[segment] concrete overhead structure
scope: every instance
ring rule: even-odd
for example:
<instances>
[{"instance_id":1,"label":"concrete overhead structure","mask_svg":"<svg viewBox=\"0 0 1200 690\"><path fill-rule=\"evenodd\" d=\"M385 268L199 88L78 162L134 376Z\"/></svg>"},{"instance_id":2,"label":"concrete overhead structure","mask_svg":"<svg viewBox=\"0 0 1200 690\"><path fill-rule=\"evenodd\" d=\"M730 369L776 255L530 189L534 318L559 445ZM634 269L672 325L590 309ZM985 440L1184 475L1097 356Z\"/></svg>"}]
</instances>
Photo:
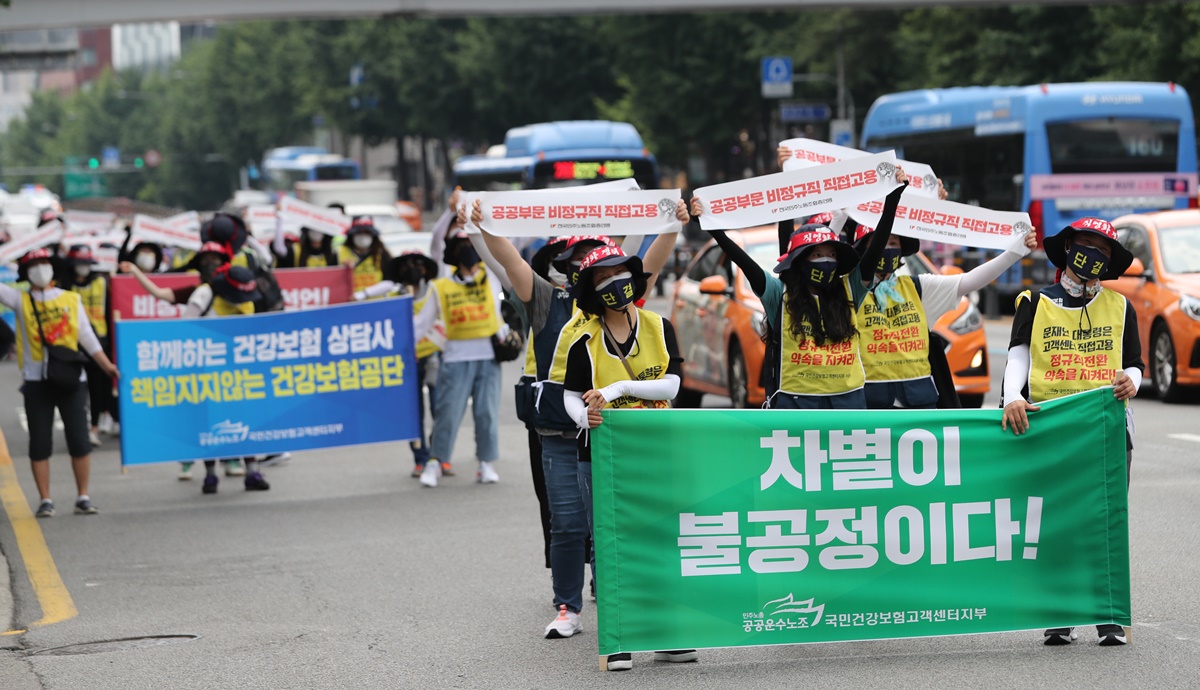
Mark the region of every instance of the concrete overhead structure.
<instances>
[{"instance_id":1,"label":"concrete overhead structure","mask_svg":"<svg viewBox=\"0 0 1200 690\"><path fill-rule=\"evenodd\" d=\"M307 18L406 15L437 15L452 16L489 15L682 12L721 10L790 10L821 7L852 7L867 8L932 5L971 5L990 4L985 0L607 0L602 3L586 0L209 0L202 2L176 0L12 0L12 8L0 9L0 29L71 27L141 22Z\"/></svg>"}]
</instances>

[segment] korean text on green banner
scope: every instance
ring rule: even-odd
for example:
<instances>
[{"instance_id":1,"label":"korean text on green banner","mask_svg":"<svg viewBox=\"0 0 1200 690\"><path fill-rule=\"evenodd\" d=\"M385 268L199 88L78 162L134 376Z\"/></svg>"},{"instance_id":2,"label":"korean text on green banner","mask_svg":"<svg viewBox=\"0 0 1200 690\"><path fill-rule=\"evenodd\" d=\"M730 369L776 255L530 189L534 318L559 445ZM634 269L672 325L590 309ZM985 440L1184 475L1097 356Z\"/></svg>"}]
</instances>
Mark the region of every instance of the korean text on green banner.
<instances>
[{"instance_id":1,"label":"korean text on green banner","mask_svg":"<svg viewBox=\"0 0 1200 690\"><path fill-rule=\"evenodd\" d=\"M811 411L683 410L605 412L603 423L591 432L599 615L599 653L924 637L1131 622L1124 406L1105 388L1046 403L1030 417L1031 430L1022 436L1000 430L1000 410Z\"/></svg>"}]
</instances>

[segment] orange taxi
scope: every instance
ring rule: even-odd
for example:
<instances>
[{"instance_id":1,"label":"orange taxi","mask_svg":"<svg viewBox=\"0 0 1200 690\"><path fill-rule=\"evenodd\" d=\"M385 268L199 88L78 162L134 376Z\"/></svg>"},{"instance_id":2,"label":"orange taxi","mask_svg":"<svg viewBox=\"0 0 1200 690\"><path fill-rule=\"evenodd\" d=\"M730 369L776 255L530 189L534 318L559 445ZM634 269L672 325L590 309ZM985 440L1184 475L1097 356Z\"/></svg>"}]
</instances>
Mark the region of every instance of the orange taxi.
<instances>
[{"instance_id":1,"label":"orange taxi","mask_svg":"<svg viewBox=\"0 0 1200 690\"><path fill-rule=\"evenodd\" d=\"M1105 282L1106 286L1124 295L1135 309L1148 377L1153 383L1159 398L1167 402L1178 402L1183 396L1183 387L1200 385L1200 211L1190 209L1119 217L1113 221L1120 241L1135 257L1133 263L1121 278Z\"/></svg>"},{"instance_id":2,"label":"orange taxi","mask_svg":"<svg viewBox=\"0 0 1200 690\"><path fill-rule=\"evenodd\" d=\"M761 303L738 268L714 241L710 241L697 255L676 283L671 317L683 359L683 379L676 405L680 407L699 407L705 393L729 397L736 408L760 406L765 400L765 391L760 382L765 348L762 338L764 313ZM967 407L979 407L990 388L986 338L982 316L971 300L964 297L956 309L934 323L934 331L948 342L947 357L962 404ZM766 271L773 270L779 256L777 232L773 225L729 233ZM914 275L936 272L923 253L907 258L901 271Z\"/></svg>"}]
</instances>

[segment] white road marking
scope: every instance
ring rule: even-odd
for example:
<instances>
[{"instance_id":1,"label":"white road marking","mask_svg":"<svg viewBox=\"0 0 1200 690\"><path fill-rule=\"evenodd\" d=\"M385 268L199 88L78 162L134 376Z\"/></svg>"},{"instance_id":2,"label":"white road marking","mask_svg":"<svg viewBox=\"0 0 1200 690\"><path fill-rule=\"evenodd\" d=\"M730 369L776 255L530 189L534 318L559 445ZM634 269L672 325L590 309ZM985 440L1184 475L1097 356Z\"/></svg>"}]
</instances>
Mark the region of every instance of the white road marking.
<instances>
[{"instance_id":1,"label":"white road marking","mask_svg":"<svg viewBox=\"0 0 1200 690\"><path fill-rule=\"evenodd\" d=\"M1179 440L1189 441L1193 442L1200 443L1200 435L1194 434L1182 433L1180 434L1168 434L1168 438Z\"/></svg>"}]
</instances>

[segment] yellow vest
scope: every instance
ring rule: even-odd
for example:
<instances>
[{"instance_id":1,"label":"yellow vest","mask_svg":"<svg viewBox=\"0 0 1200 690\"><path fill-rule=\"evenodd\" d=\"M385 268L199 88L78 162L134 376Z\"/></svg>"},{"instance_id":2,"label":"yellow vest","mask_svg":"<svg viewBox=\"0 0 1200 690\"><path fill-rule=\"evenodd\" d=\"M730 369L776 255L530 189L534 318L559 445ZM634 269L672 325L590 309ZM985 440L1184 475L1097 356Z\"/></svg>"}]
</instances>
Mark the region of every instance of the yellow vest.
<instances>
[{"instance_id":1,"label":"yellow vest","mask_svg":"<svg viewBox=\"0 0 1200 690\"><path fill-rule=\"evenodd\" d=\"M210 310L218 316L247 315L254 313L254 306L253 302L247 302L236 304L214 294L212 304Z\"/></svg>"},{"instance_id":2,"label":"yellow vest","mask_svg":"<svg viewBox=\"0 0 1200 690\"><path fill-rule=\"evenodd\" d=\"M305 261L304 267L309 268L323 268L329 266L324 253L313 253L308 256ZM298 257L299 253L297 252L296 256Z\"/></svg>"},{"instance_id":3,"label":"yellow vest","mask_svg":"<svg viewBox=\"0 0 1200 690\"><path fill-rule=\"evenodd\" d=\"M627 359L629 365L638 380L656 380L664 377L669 363L669 355L666 347L662 316L638 308L637 342ZM617 382L631 380L619 356L611 354L606 346L600 319L592 316L577 332L577 338L585 338L592 367L592 387L598 389ZM670 402L665 400L645 400L630 396L623 396L606 404L605 409L664 409L670 407Z\"/></svg>"},{"instance_id":4,"label":"yellow vest","mask_svg":"<svg viewBox=\"0 0 1200 690\"><path fill-rule=\"evenodd\" d=\"M350 247L343 245L338 248L338 259L341 264L351 266L353 270L353 290L357 292L383 281L383 274L382 267L374 254L369 255L364 258L359 257Z\"/></svg>"},{"instance_id":5,"label":"yellow vest","mask_svg":"<svg viewBox=\"0 0 1200 690\"><path fill-rule=\"evenodd\" d=\"M792 395L813 395L824 396L844 394L863 388L865 384L865 374L859 353L860 343L857 329L849 341L819 345L811 339L812 327L806 322L801 324L803 340L792 334L792 320L787 307L787 296L785 292L781 309L780 391ZM850 289L843 279L849 298Z\"/></svg>"},{"instance_id":6,"label":"yellow vest","mask_svg":"<svg viewBox=\"0 0 1200 690\"><path fill-rule=\"evenodd\" d=\"M598 319L585 313L575 304L572 311L571 319L563 328L558 338L548 376L549 381L561 384L565 382L566 376L566 370L570 349L579 337L581 328ZM533 362L536 368L536 355ZM537 376L535 368L533 375ZM627 372L625 378L628 379Z\"/></svg>"},{"instance_id":7,"label":"yellow vest","mask_svg":"<svg viewBox=\"0 0 1200 690\"><path fill-rule=\"evenodd\" d=\"M530 377L536 379L537 370L536 367L536 354L533 345L534 333L531 328L526 341L527 348L523 376Z\"/></svg>"},{"instance_id":8,"label":"yellow vest","mask_svg":"<svg viewBox=\"0 0 1200 690\"><path fill-rule=\"evenodd\" d=\"M65 291L57 297L51 300L38 302L37 311L40 316L41 328L49 344L79 351L79 339L80 295L70 291ZM45 358L38 322L34 314L33 297L27 294L21 296L22 322L26 330L25 338L17 337L16 346L19 365L24 368L26 353L31 362L43 362ZM29 353L24 352L23 340L29 343Z\"/></svg>"},{"instance_id":9,"label":"yellow vest","mask_svg":"<svg viewBox=\"0 0 1200 690\"><path fill-rule=\"evenodd\" d=\"M423 359L442 349L427 337L421 339L416 345L416 355L418 359ZM413 301L414 314L419 314L423 309L428 301L429 294L428 290L420 299Z\"/></svg>"},{"instance_id":10,"label":"yellow vest","mask_svg":"<svg viewBox=\"0 0 1200 690\"><path fill-rule=\"evenodd\" d=\"M103 276L96 275L87 285L71 284L71 291L79 294L93 329L97 336L105 338L108 334L108 327L106 315L107 281Z\"/></svg>"},{"instance_id":11,"label":"yellow vest","mask_svg":"<svg viewBox=\"0 0 1200 690\"><path fill-rule=\"evenodd\" d=\"M1031 357L1029 384L1030 399L1037 403L1109 385L1123 369L1123 329L1125 320L1126 298L1115 291L1104 289L1087 305L1087 315L1082 315L1082 308L1071 308L1058 305L1040 292L1032 328L1030 347ZM1027 290L1017 300L1032 298Z\"/></svg>"},{"instance_id":12,"label":"yellow vest","mask_svg":"<svg viewBox=\"0 0 1200 690\"><path fill-rule=\"evenodd\" d=\"M908 276L898 276L895 286L903 301L899 303L890 302L885 309L881 309L873 292L867 294L856 315L856 323L860 339L860 354L867 381L875 382L915 380L932 376L928 358L929 340L928 323L921 299L912 278Z\"/></svg>"},{"instance_id":13,"label":"yellow vest","mask_svg":"<svg viewBox=\"0 0 1200 690\"><path fill-rule=\"evenodd\" d=\"M478 281L472 285L463 285L449 278L439 278L434 281L440 303L441 316L446 326L448 340L468 340L493 336L499 332L499 321L496 314L495 299L486 269L480 265L477 271Z\"/></svg>"}]
</instances>

